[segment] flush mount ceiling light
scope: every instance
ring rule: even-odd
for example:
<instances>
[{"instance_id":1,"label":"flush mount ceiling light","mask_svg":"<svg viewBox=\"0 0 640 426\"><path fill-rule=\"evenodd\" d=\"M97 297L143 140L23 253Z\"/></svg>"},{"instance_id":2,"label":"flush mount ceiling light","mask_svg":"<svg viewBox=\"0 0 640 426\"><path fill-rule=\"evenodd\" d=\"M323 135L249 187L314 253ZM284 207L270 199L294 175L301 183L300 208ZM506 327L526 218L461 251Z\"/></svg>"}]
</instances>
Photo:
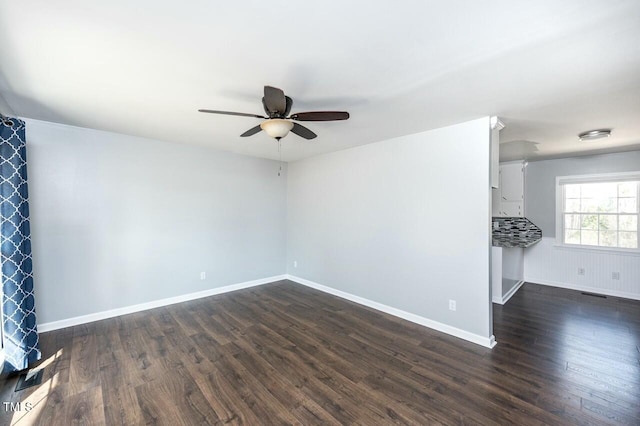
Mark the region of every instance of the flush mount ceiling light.
<instances>
[{"instance_id":1,"label":"flush mount ceiling light","mask_svg":"<svg viewBox=\"0 0 640 426\"><path fill-rule=\"evenodd\" d=\"M290 121L283 119L270 119L266 120L260 124L260 128L266 132L270 137L278 139L285 137L293 127L294 123Z\"/></svg>"},{"instance_id":2,"label":"flush mount ceiling light","mask_svg":"<svg viewBox=\"0 0 640 426\"><path fill-rule=\"evenodd\" d=\"M589 141L604 138L609 137L611 133L611 129L597 129L599 130L594 130L582 132L578 136L581 141Z\"/></svg>"}]
</instances>

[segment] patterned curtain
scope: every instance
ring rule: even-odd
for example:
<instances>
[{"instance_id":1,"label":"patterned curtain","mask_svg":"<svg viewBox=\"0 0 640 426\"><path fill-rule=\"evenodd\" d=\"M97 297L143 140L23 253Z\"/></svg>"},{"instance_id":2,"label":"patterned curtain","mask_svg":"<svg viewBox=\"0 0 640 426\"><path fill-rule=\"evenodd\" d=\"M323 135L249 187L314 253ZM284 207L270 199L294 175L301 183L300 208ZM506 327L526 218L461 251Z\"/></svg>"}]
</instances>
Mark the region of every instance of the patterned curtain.
<instances>
[{"instance_id":1,"label":"patterned curtain","mask_svg":"<svg viewBox=\"0 0 640 426\"><path fill-rule=\"evenodd\" d=\"M0 240L2 283L2 339L5 361L4 370L22 370L28 368L29 364L40 359L34 300L27 181L25 123L12 117L10 120L0 120Z\"/></svg>"}]
</instances>

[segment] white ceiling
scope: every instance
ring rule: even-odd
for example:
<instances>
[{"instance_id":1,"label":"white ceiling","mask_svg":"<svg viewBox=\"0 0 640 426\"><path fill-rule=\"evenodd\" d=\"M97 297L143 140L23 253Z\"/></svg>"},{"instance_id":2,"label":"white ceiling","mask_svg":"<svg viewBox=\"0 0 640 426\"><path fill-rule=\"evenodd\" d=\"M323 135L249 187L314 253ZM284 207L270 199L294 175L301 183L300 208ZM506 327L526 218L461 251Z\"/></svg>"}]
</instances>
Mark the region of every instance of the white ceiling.
<instances>
[{"instance_id":1,"label":"white ceiling","mask_svg":"<svg viewBox=\"0 0 640 426\"><path fill-rule=\"evenodd\" d=\"M298 2L276 0L232 2L155 0L88 2L83 0L29 1L0 0L0 93L18 116L171 141L204 145L253 156L277 158L276 144L263 133L245 139L238 135L259 123L258 119L197 113L198 107L263 114L260 100L264 84L280 87L295 101L293 111L322 110L348 110L352 118L345 122L307 123L320 137L310 142L293 135L283 139L284 160L293 160L490 115L499 115L508 127L502 132L501 159L547 158L601 151L640 149L640 0L434 1L346 1ZM613 137L599 142L577 142L576 133L602 127L613 128Z\"/></svg>"}]
</instances>

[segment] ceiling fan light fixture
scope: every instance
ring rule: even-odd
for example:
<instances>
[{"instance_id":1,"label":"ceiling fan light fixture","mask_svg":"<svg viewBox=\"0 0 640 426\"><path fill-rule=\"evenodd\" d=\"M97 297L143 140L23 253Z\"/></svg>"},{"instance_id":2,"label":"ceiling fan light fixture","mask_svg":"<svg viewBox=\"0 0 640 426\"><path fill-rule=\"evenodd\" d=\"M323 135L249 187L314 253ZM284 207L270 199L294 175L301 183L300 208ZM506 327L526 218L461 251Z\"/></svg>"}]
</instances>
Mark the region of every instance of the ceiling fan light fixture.
<instances>
[{"instance_id":1,"label":"ceiling fan light fixture","mask_svg":"<svg viewBox=\"0 0 640 426\"><path fill-rule=\"evenodd\" d=\"M294 123L288 120L282 119L268 119L260 124L261 129L265 131L269 136L277 139L285 137L293 127Z\"/></svg>"},{"instance_id":2,"label":"ceiling fan light fixture","mask_svg":"<svg viewBox=\"0 0 640 426\"><path fill-rule=\"evenodd\" d=\"M582 132L578 136L581 141L588 141L600 139L609 137L611 133L611 129L596 129L598 130L593 130Z\"/></svg>"}]
</instances>

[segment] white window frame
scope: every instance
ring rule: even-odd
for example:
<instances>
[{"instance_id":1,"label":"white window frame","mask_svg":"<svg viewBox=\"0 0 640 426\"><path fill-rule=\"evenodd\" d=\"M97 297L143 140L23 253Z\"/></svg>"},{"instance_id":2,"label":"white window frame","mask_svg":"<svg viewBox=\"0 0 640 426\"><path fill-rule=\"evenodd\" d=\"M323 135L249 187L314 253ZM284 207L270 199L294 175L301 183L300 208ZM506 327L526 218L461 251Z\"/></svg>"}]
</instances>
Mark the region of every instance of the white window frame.
<instances>
[{"instance_id":1,"label":"white window frame","mask_svg":"<svg viewBox=\"0 0 640 426\"><path fill-rule=\"evenodd\" d=\"M556 178L556 246L586 250L617 252L621 253L636 254L640 255L640 213L639 215L638 224L639 248L606 247L589 245L569 244L564 243L564 185L569 184L592 183L636 180L640 180L640 170L635 172L590 174L582 175L558 176ZM638 185L638 202L640 205L640 185Z\"/></svg>"}]
</instances>

